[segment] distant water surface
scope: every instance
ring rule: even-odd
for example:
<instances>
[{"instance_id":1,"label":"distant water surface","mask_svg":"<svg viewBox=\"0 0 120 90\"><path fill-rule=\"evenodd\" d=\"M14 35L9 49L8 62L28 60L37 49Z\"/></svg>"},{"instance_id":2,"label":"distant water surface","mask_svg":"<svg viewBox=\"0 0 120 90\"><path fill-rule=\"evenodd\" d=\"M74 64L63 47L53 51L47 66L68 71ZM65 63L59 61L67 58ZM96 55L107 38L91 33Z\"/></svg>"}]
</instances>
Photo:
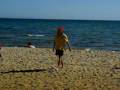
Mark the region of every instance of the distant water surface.
<instances>
[{"instance_id":1,"label":"distant water surface","mask_svg":"<svg viewBox=\"0 0 120 90\"><path fill-rule=\"evenodd\" d=\"M31 41L35 46L40 47L51 47L53 46L53 42L56 31L56 28L59 26L64 26L65 28L65 32L68 36L70 40L71 46L75 48L87 48L100 49L111 50L115 50L120 51L120 21L104 21L78 20L50 20L32 19L0 19L0 43L4 44L4 46L22 46L26 45L28 41Z\"/></svg>"}]
</instances>

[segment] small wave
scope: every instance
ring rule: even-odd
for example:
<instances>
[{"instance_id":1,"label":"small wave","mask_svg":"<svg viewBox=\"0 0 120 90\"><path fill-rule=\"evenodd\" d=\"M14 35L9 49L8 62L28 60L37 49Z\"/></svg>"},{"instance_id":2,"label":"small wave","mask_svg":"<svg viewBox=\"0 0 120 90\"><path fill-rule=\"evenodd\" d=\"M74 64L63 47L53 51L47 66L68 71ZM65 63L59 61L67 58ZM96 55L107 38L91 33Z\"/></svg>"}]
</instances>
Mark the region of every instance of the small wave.
<instances>
[{"instance_id":1,"label":"small wave","mask_svg":"<svg viewBox=\"0 0 120 90\"><path fill-rule=\"evenodd\" d=\"M37 35L35 35L31 34L27 34L27 36L32 37L42 37L46 35L35 34Z\"/></svg>"}]
</instances>

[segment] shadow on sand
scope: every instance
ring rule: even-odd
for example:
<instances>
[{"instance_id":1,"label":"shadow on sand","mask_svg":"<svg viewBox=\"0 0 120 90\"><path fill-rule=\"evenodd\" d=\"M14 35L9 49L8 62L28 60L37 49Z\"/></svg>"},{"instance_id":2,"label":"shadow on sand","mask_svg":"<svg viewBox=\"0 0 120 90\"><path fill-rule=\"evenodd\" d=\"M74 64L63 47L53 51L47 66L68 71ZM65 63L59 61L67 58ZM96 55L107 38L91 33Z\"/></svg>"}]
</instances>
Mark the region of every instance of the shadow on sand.
<instances>
[{"instance_id":1,"label":"shadow on sand","mask_svg":"<svg viewBox=\"0 0 120 90\"><path fill-rule=\"evenodd\" d=\"M15 70L4 72L0 72L2 74L12 73L16 73L27 72L43 72L48 70L46 69L36 69L32 70L21 70L17 71L19 70Z\"/></svg>"}]
</instances>

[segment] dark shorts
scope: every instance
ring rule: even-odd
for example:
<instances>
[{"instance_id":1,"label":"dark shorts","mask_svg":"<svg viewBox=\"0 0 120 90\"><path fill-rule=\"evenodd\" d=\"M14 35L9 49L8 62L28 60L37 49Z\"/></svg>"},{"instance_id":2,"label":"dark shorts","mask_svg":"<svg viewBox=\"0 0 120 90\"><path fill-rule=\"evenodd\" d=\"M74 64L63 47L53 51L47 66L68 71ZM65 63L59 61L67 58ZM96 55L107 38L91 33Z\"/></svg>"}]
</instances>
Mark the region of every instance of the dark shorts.
<instances>
[{"instance_id":1,"label":"dark shorts","mask_svg":"<svg viewBox=\"0 0 120 90\"><path fill-rule=\"evenodd\" d=\"M56 55L62 56L63 54L63 50L56 50Z\"/></svg>"}]
</instances>

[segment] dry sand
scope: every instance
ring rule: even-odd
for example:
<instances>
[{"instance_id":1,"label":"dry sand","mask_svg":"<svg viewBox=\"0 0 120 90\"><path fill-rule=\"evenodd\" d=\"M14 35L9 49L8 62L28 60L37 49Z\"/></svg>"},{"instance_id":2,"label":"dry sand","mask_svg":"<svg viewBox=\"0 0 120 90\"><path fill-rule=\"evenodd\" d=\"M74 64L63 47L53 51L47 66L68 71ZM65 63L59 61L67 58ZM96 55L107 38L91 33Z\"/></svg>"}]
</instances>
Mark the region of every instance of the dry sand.
<instances>
[{"instance_id":1,"label":"dry sand","mask_svg":"<svg viewBox=\"0 0 120 90\"><path fill-rule=\"evenodd\" d=\"M9 48L5 47L7 48L2 48L1 52L2 54L2 58L0 58L0 90L120 90L120 52L103 51L97 50L83 50L75 49L71 51L73 52L66 51L64 57L63 56L64 62L64 67L63 69L59 68L56 68L57 64L57 59L53 52L52 53L52 49L42 48L30 49L32 48Z\"/></svg>"}]
</instances>

